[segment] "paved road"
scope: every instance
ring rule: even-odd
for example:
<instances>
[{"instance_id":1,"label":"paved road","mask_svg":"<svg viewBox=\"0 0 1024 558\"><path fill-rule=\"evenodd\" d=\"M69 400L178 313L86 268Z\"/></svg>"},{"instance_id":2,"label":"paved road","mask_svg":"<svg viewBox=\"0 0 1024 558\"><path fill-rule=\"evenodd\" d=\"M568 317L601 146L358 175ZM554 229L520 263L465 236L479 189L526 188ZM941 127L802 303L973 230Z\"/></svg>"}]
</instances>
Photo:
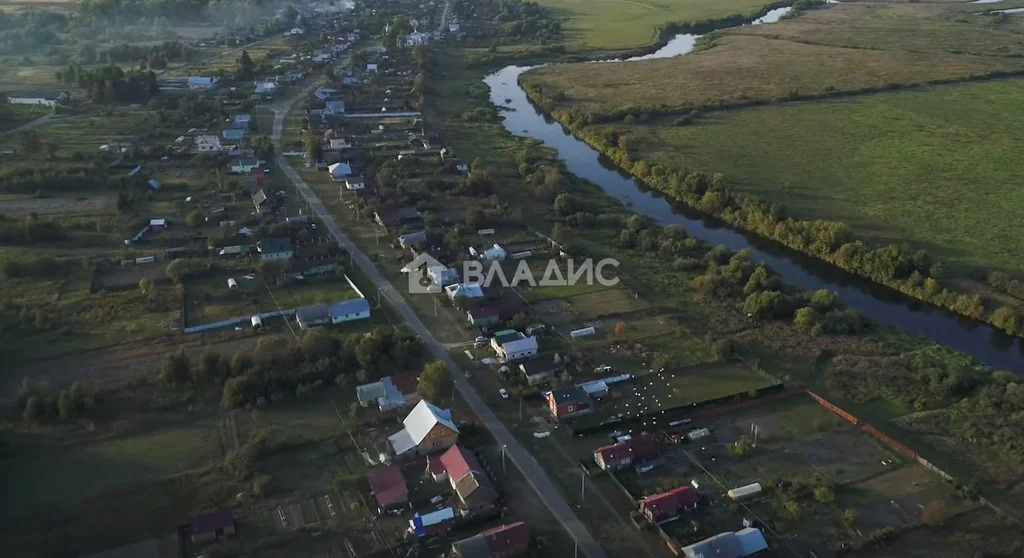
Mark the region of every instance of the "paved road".
<instances>
[{"instance_id":1,"label":"paved road","mask_svg":"<svg viewBox=\"0 0 1024 558\"><path fill-rule=\"evenodd\" d=\"M350 252L356 265L375 283L389 303L418 335L436 359L444 362L453 378L456 389L497 441L506 448L506 455L521 472L543 502L576 542L581 553L590 558L607 558L607 555L576 515L540 465L528 451L522 447L511 433L463 376L459 368L450 356L443 345L436 340L403 298L381 274L373 263L343 232L317 196L293 169L281 153L280 140L287 111L302 95L297 95L289 101L268 106L275 114L272 138L275 148L277 165L293 184L338 243Z\"/></svg>"}]
</instances>

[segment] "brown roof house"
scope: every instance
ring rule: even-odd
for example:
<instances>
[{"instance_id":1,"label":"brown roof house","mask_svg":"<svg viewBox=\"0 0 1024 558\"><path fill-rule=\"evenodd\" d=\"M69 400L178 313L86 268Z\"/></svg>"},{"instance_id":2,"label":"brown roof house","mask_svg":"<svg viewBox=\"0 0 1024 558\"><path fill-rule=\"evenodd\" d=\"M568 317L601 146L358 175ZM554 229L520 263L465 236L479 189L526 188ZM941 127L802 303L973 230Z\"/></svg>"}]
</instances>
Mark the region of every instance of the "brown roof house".
<instances>
[{"instance_id":1,"label":"brown roof house","mask_svg":"<svg viewBox=\"0 0 1024 558\"><path fill-rule=\"evenodd\" d=\"M232 536L236 533L236 526L233 511L229 509L220 509L193 516L190 521L190 535L193 543L204 543L213 542L225 537Z\"/></svg>"},{"instance_id":2,"label":"brown roof house","mask_svg":"<svg viewBox=\"0 0 1024 558\"><path fill-rule=\"evenodd\" d=\"M530 386L541 384L552 380L565 369L564 359L557 353L549 353L551 354L539 355L533 359L520 363L519 368L525 376L527 381Z\"/></svg>"},{"instance_id":3,"label":"brown roof house","mask_svg":"<svg viewBox=\"0 0 1024 558\"><path fill-rule=\"evenodd\" d=\"M459 432L457 427L452 420L450 410L440 408L422 399L406 417L403 422L404 429L389 437L389 443L396 456L407 456L424 455L448 448L456 443Z\"/></svg>"},{"instance_id":4,"label":"brown roof house","mask_svg":"<svg viewBox=\"0 0 1024 558\"><path fill-rule=\"evenodd\" d=\"M639 502L639 509L651 522L660 523L675 518L683 511L696 509L700 498L694 487L688 486L682 486L662 493L646 497Z\"/></svg>"},{"instance_id":5,"label":"brown roof house","mask_svg":"<svg viewBox=\"0 0 1024 558\"><path fill-rule=\"evenodd\" d=\"M399 466L393 465L375 472L368 477L369 484L378 504L378 513L382 514L389 510L403 507L408 504L408 488Z\"/></svg>"},{"instance_id":6,"label":"brown roof house","mask_svg":"<svg viewBox=\"0 0 1024 558\"><path fill-rule=\"evenodd\" d=\"M594 451L594 461L602 470L616 470L631 466L634 462L647 460L656 456L657 449L653 439L649 434L644 433L634 437L614 444L601 447Z\"/></svg>"},{"instance_id":7,"label":"brown roof house","mask_svg":"<svg viewBox=\"0 0 1024 558\"><path fill-rule=\"evenodd\" d=\"M524 555L529 548L530 537L525 522L520 522L500 526L483 531L476 535L459 541L452 545L452 556L458 558L512 558Z\"/></svg>"},{"instance_id":8,"label":"brown roof house","mask_svg":"<svg viewBox=\"0 0 1024 558\"><path fill-rule=\"evenodd\" d=\"M456 443L441 455L428 458L428 474L437 482L448 481L457 494L464 505L463 515L473 515L489 510L494 507L498 495L492 483L474 454Z\"/></svg>"}]
</instances>

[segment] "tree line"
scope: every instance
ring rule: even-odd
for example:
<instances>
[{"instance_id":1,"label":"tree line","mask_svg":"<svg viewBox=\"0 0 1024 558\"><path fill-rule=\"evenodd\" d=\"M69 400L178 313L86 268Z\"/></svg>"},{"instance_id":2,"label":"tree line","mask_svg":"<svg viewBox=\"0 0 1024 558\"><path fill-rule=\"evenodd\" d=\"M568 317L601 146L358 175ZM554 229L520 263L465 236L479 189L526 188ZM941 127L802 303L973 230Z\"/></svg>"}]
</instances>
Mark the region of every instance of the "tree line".
<instances>
[{"instance_id":1,"label":"tree line","mask_svg":"<svg viewBox=\"0 0 1024 558\"><path fill-rule=\"evenodd\" d=\"M113 65L90 69L83 68L79 63L72 63L64 70L56 72L56 78L65 85L75 85L86 90L88 99L96 103L114 102L119 103L147 103L150 98L159 94L159 88L154 72L144 70L130 70L126 72L119 67Z\"/></svg>"}]
</instances>

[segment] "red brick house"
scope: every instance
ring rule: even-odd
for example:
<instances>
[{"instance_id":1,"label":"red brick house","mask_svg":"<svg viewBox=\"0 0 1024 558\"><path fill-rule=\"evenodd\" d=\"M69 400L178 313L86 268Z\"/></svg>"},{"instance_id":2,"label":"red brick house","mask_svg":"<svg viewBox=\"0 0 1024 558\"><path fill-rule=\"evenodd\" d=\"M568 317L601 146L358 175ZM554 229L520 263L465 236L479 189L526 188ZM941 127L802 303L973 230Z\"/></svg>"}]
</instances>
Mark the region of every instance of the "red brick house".
<instances>
[{"instance_id":1,"label":"red brick house","mask_svg":"<svg viewBox=\"0 0 1024 558\"><path fill-rule=\"evenodd\" d=\"M547 393L547 403L550 411L555 418L560 419L582 415L592 412L592 402L584 390L575 385L570 387L555 389Z\"/></svg>"},{"instance_id":2,"label":"red brick house","mask_svg":"<svg viewBox=\"0 0 1024 558\"><path fill-rule=\"evenodd\" d=\"M695 509L699 501L699 494L691 486L682 486L666 492L646 497L639 502L639 510L650 520L656 524L677 517L681 512Z\"/></svg>"},{"instance_id":3,"label":"red brick house","mask_svg":"<svg viewBox=\"0 0 1024 558\"><path fill-rule=\"evenodd\" d=\"M651 459L657 455L657 448L653 438L646 432L635 437L613 444L598 448L594 453L594 461L603 470L618 470L629 466L635 462Z\"/></svg>"}]
</instances>

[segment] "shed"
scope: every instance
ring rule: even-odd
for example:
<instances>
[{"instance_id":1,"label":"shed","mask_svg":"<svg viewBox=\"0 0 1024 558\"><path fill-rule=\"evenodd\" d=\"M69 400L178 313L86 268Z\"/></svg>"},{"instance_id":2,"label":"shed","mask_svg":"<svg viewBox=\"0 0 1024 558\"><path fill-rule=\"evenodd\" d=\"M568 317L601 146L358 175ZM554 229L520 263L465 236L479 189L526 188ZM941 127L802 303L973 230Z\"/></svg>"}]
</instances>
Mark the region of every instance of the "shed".
<instances>
[{"instance_id":1,"label":"shed","mask_svg":"<svg viewBox=\"0 0 1024 558\"><path fill-rule=\"evenodd\" d=\"M750 484L735 488L728 491L727 494L730 499L736 500L751 496L758 494L762 491L762 486L756 482Z\"/></svg>"}]
</instances>

